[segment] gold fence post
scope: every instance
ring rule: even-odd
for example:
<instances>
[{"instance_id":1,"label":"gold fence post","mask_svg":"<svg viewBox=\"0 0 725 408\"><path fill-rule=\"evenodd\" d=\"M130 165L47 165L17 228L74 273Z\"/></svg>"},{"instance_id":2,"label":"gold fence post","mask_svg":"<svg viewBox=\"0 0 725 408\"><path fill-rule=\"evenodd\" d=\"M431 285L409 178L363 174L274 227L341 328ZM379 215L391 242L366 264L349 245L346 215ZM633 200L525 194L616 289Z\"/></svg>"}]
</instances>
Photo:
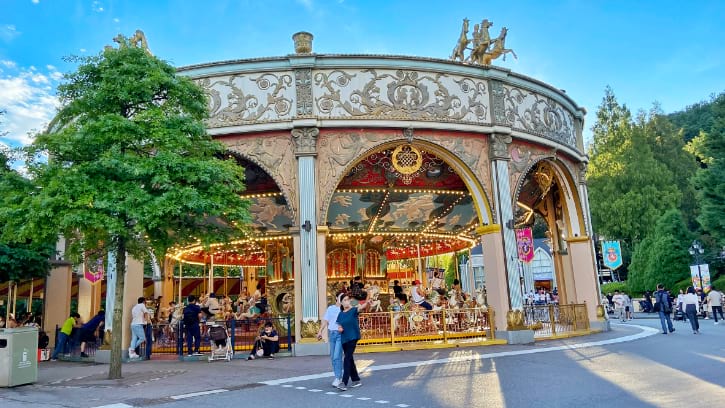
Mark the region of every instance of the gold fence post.
<instances>
[{"instance_id":1,"label":"gold fence post","mask_svg":"<svg viewBox=\"0 0 725 408\"><path fill-rule=\"evenodd\" d=\"M554 312L554 306L551 304L548 305L549 312L549 316L551 332L552 336L556 336L556 324Z\"/></svg>"},{"instance_id":2,"label":"gold fence post","mask_svg":"<svg viewBox=\"0 0 725 408\"><path fill-rule=\"evenodd\" d=\"M443 336L444 344L447 344L447 334L446 309L444 308L442 308L442 314L441 314L443 329Z\"/></svg>"},{"instance_id":3,"label":"gold fence post","mask_svg":"<svg viewBox=\"0 0 725 408\"><path fill-rule=\"evenodd\" d=\"M573 304L572 305L573 318L572 319L573 331L577 331L578 330L577 317L577 312L578 306Z\"/></svg>"},{"instance_id":4,"label":"gold fence post","mask_svg":"<svg viewBox=\"0 0 725 408\"><path fill-rule=\"evenodd\" d=\"M590 330L590 322L589 322L587 306L586 301L584 301L584 316L586 317L585 322L585 330Z\"/></svg>"},{"instance_id":5,"label":"gold fence post","mask_svg":"<svg viewBox=\"0 0 725 408\"><path fill-rule=\"evenodd\" d=\"M489 306L488 311L489 324L490 338L495 341L495 312L493 308Z\"/></svg>"},{"instance_id":6,"label":"gold fence post","mask_svg":"<svg viewBox=\"0 0 725 408\"><path fill-rule=\"evenodd\" d=\"M394 345L395 340L395 336L394 331L395 333L395 326L394 313L391 309L391 311L389 311L390 317L390 332L391 346Z\"/></svg>"}]
</instances>

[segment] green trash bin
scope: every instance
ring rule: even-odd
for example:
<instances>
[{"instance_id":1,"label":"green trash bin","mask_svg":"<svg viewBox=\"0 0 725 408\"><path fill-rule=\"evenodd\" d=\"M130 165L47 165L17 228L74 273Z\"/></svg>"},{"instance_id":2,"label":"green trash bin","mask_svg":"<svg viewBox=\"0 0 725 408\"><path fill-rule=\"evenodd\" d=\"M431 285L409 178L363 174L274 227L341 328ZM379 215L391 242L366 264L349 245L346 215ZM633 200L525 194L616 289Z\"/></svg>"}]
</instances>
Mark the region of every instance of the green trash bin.
<instances>
[{"instance_id":1,"label":"green trash bin","mask_svg":"<svg viewBox=\"0 0 725 408\"><path fill-rule=\"evenodd\" d=\"M0 329L0 387L11 387L26 384L37 382L38 366L37 356L38 336L38 329L31 327L20 327L22 328L4 329Z\"/></svg>"}]
</instances>

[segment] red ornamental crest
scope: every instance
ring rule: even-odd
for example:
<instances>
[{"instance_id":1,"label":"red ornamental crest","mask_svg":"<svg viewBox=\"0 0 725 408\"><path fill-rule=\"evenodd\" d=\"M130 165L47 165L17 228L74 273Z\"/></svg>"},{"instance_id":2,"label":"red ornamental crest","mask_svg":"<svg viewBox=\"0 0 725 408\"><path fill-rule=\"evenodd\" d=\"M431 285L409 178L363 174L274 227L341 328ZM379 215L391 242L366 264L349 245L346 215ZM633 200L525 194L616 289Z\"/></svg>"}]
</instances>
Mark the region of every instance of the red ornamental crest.
<instances>
[{"instance_id":1,"label":"red ornamental crest","mask_svg":"<svg viewBox=\"0 0 725 408\"><path fill-rule=\"evenodd\" d=\"M92 284L99 282L103 279L104 271L104 261L102 257L94 262L87 263L85 268L84 275L85 279Z\"/></svg>"},{"instance_id":2,"label":"red ornamental crest","mask_svg":"<svg viewBox=\"0 0 725 408\"><path fill-rule=\"evenodd\" d=\"M533 237L531 228L525 228L516 230L517 249L519 260L524 262L529 263L533 260L534 254L534 248Z\"/></svg>"}]
</instances>

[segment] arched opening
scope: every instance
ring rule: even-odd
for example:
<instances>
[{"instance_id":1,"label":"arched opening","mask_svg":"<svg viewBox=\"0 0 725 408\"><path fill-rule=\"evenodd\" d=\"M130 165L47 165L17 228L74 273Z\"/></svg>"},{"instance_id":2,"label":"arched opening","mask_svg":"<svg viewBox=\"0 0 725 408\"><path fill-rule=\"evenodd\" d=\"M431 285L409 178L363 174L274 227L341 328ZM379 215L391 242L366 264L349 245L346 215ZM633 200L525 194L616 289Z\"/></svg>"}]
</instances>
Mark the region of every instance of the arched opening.
<instances>
[{"instance_id":1,"label":"arched opening","mask_svg":"<svg viewBox=\"0 0 725 408\"><path fill-rule=\"evenodd\" d=\"M488 224L491 217L490 207L476 176L451 153L437 145L420 141L407 142L400 140L385 144L365 153L349 166L334 190L325 214L328 233L326 244L326 273L328 285L328 294L337 292L356 276L360 276L365 283L378 288L383 309L392 299L394 280L405 288L418 279L428 287L435 272L449 280L462 278L456 255L465 254L470 257L469 250L477 244L475 228Z\"/></svg>"}]
</instances>

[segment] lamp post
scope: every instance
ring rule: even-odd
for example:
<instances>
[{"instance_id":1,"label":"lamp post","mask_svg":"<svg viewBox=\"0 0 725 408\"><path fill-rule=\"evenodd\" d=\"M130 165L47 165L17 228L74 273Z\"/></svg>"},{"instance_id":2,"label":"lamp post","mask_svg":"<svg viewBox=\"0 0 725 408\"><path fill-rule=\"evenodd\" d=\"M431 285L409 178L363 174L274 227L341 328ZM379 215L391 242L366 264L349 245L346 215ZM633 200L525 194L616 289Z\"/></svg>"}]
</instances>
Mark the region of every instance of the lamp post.
<instances>
[{"instance_id":1,"label":"lamp post","mask_svg":"<svg viewBox=\"0 0 725 408\"><path fill-rule=\"evenodd\" d=\"M694 258L697 268L699 280L699 284L701 292L701 296L704 296L704 285L702 279L702 275L700 266L702 254L704 253L704 249L698 240L694 240L691 245L688 251Z\"/></svg>"}]
</instances>

